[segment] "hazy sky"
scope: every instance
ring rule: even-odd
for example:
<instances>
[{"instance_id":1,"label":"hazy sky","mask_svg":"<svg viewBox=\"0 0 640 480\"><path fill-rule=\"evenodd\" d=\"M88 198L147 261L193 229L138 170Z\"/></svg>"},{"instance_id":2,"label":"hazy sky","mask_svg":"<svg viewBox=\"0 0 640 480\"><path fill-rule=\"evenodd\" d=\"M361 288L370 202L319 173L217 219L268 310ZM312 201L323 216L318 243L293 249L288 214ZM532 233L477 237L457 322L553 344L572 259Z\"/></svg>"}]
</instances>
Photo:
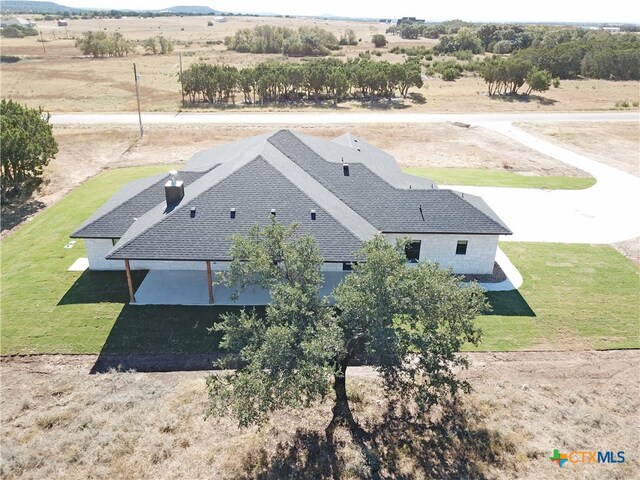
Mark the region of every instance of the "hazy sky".
<instances>
[{"instance_id":1,"label":"hazy sky","mask_svg":"<svg viewBox=\"0 0 640 480\"><path fill-rule=\"evenodd\" d=\"M607 22L640 23L640 7L632 0L580 1L556 0L540 0L517 2L510 0L495 0L485 1L477 0L439 1L411 0L398 3L380 0L368 1L322 0L316 2L300 0L274 0L270 1L250 0L77 0L53 0L61 4L74 7L95 8L136 9L160 9L177 5L189 5L208 6L217 10L233 12L264 12L297 15L315 15L332 14L338 16L384 18L396 18L404 16L413 16L435 21L457 19L480 22L484 21Z\"/></svg>"}]
</instances>

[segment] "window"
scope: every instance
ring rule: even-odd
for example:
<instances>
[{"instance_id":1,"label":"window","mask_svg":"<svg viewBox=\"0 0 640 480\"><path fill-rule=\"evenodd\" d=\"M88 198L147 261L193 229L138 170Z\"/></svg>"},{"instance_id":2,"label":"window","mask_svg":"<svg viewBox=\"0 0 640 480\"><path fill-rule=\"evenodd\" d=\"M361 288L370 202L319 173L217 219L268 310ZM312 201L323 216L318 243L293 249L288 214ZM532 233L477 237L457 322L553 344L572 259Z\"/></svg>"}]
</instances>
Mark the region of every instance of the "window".
<instances>
[{"instance_id":1,"label":"window","mask_svg":"<svg viewBox=\"0 0 640 480\"><path fill-rule=\"evenodd\" d=\"M457 243L456 250L456 255L466 255L467 249L468 241L463 240L459 240Z\"/></svg>"},{"instance_id":2,"label":"window","mask_svg":"<svg viewBox=\"0 0 640 480\"><path fill-rule=\"evenodd\" d=\"M112 246L115 246L119 239L120 238L113 238L111 239L112 243Z\"/></svg>"},{"instance_id":3,"label":"window","mask_svg":"<svg viewBox=\"0 0 640 480\"><path fill-rule=\"evenodd\" d=\"M345 271L352 271L353 269L353 265L357 263L355 262L343 262L342 266L342 270Z\"/></svg>"},{"instance_id":4,"label":"window","mask_svg":"<svg viewBox=\"0 0 640 480\"><path fill-rule=\"evenodd\" d=\"M412 241L405 246L405 252L408 262L416 262L419 260L420 254L421 241Z\"/></svg>"}]
</instances>

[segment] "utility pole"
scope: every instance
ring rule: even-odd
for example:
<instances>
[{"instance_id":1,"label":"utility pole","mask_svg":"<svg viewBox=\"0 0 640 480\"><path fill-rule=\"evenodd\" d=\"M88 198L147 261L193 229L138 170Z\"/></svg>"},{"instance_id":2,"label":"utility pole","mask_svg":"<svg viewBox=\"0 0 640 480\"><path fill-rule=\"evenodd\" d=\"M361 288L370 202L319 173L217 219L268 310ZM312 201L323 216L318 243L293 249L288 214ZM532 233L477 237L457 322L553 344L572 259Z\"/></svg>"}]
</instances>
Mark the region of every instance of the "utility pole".
<instances>
[{"instance_id":1,"label":"utility pole","mask_svg":"<svg viewBox=\"0 0 640 480\"><path fill-rule=\"evenodd\" d=\"M139 77L136 69L136 65L135 63L133 64L135 83L136 95L138 112L139 120L140 134L141 139L144 135L144 131L141 118L141 115L140 100L138 83Z\"/></svg>"},{"instance_id":2,"label":"utility pole","mask_svg":"<svg viewBox=\"0 0 640 480\"><path fill-rule=\"evenodd\" d=\"M41 42L43 49L43 53L46 57L46 51L45 47L44 42L42 31L38 32L40 33Z\"/></svg>"},{"instance_id":3,"label":"utility pole","mask_svg":"<svg viewBox=\"0 0 640 480\"><path fill-rule=\"evenodd\" d=\"M179 53L180 74L181 91L182 95L182 105L183 109L185 107L184 90L183 81L183 77L182 62L181 53Z\"/></svg>"}]
</instances>

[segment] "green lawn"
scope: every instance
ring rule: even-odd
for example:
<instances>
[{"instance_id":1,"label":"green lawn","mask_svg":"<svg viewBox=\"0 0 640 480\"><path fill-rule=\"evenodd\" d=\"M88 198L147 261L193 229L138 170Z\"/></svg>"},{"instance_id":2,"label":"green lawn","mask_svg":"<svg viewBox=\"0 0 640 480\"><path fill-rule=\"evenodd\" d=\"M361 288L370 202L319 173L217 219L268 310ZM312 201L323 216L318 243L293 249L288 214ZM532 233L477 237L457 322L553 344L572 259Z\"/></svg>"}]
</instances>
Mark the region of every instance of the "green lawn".
<instances>
[{"instance_id":1,"label":"green lawn","mask_svg":"<svg viewBox=\"0 0 640 480\"><path fill-rule=\"evenodd\" d=\"M558 189L572 190L589 188L597 182L592 176L584 178L556 176L526 176L503 170L497 170L477 168L437 168L407 167L402 170L412 175L429 178L439 184L452 185L487 186L525 188Z\"/></svg>"},{"instance_id":2,"label":"green lawn","mask_svg":"<svg viewBox=\"0 0 640 480\"><path fill-rule=\"evenodd\" d=\"M67 268L79 257L86 256L82 240L71 249L65 249L69 234L127 180L167 170L166 166L111 170L104 173L80 186L62 200L35 217L1 243L2 264L0 354L25 353L127 353L212 352L218 340L206 331L226 309L222 307L161 307L129 306L124 272L68 272ZM639 332L640 299L638 295L640 274L637 267L609 246L521 243L504 243L500 245L524 275L524 284L520 291L490 294L495 314L477 320L485 332L481 350L510 350L540 348L571 349L640 347ZM145 272L138 272L135 281L139 284Z\"/></svg>"},{"instance_id":3,"label":"green lawn","mask_svg":"<svg viewBox=\"0 0 640 480\"><path fill-rule=\"evenodd\" d=\"M480 318L478 323L484 332L483 341L478 350L557 349L593 349L640 348L640 269L610 246L567 244L521 243L502 242L500 247L523 275L524 283L518 292L494 292L489 295L495 314Z\"/></svg>"}]
</instances>

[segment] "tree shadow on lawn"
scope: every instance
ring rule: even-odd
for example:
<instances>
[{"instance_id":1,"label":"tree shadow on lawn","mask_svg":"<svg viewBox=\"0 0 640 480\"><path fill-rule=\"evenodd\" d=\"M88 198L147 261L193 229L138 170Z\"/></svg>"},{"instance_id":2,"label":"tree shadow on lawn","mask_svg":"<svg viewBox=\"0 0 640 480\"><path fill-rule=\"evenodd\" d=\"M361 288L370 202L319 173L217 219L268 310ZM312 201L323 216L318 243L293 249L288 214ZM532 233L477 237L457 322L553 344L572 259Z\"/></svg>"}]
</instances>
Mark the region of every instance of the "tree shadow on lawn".
<instances>
[{"instance_id":1,"label":"tree shadow on lawn","mask_svg":"<svg viewBox=\"0 0 640 480\"><path fill-rule=\"evenodd\" d=\"M493 310L488 315L503 316L515 316L536 317L536 315L524 297L520 293L518 290L512 290L508 291L488 291L485 294Z\"/></svg>"},{"instance_id":2,"label":"tree shadow on lawn","mask_svg":"<svg viewBox=\"0 0 640 480\"><path fill-rule=\"evenodd\" d=\"M559 101L552 99L548 98L537 95L513 94L501 94L495 95L489 98L500 100L504 102L514 103L512 102L527 103L534 102L544 106L555 105Z\"/></svg>"},{"instance_id":3,"label":"tree shadow on lawn","mask_svg":"<svg viewBox=\"0 0 640 480\"><path fill-rule=\"evenodd\" d=\"M208 331L220 320L222 313L239 311L242 307L224 306L137 305L125 304L118 316L90 373L104 372L112 369L145 372L192 371L211 370L215 362L220 358L219 347L221 333ZM265 307L256 307L259 313Z\"/></svg>"},{"instance_id":4,"label":"tree shadow on lawn","mask_svg":"<svg viewBox=\"0 0 640 480\"><path fill-rule=\"evenodd\" d=\"M279 444L271 457L263 448L260 452L254 452L243 459L244 478L271 480L286 478L336 479L347 477L354 478L391 479L428 478L451 479L467 478L486 479L485 472L491 468L510 469L509 460L515 452L517 446L496 431L489 429L477 415L457 402L451 402L444 405L435 420L422 419L417 422L387 414L379 424L369 427L364 442L359 444L351 439L347 432L343 431L339 438L329 442L323 433L307 429L299 429L293 438Z\"/></svg>"},{"instance_id":5,"label":"tree shadow on lawn","mask_svg":"<svg viewBox=\"0 0 640 480\"><path fill-rule=\"evenodd\" d=\"M1 212L2 221L0 227L1 232L10 230L20 224L28 218L34 215L46 207L44 203L40 201L31 199L21 202L16 201L15 203L2 205Z\"/></svg>"},{"instance_id":6,"label":"tree shadow on lawn","mask_svg":"<svg viewBox=\"0 0 640 480\"><path fill-rule=\"evenodd\" d=\"M129 295L125 271L93 271L86 269L79 277L59 301L58 305L88 304L101 303L127 303L129 300ZM139 287L148 272L147 270L134 270L132 273L132 282L135 290Z\"/></svg>"},{"instance_id":7,"label":"tree shadow on lawn","mask_svg":"<svg viewBox=\"0 0 640 480\"><path fill-rule=\"evenodd\" d=\"M219 358L218 348L220 332L208 332L224 312L239 311L241 307L225 306L129 305L129 296L125 273L121 271L104 271L100 272L85 270L59 301L57 305L75 305L109 303L123 305L90 373L104 372L112 369L151 372L211 370L215 361ZM137 291L148 271L132 271L133 286Z\"/></svg>"}]
</instances>

